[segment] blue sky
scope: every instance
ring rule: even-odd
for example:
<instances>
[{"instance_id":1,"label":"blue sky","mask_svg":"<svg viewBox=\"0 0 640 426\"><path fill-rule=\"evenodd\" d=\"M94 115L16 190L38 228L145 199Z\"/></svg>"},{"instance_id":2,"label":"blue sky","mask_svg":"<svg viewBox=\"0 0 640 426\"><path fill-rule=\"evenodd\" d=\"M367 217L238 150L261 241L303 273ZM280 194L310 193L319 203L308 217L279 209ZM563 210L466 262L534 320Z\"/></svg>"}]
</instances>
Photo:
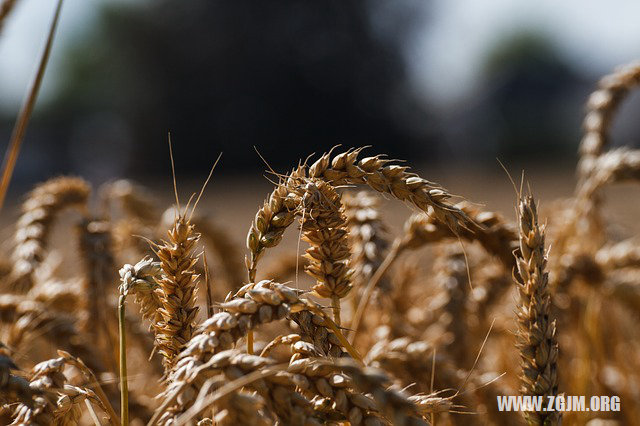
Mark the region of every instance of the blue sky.
<instances>
[{"instance_id":1,"label":"blue sky","mask_svg":"<svg viewBox=\"0 0 640 426\"><path fill-rule=\"evenodd\" d=\"M427 0L373 1L378 9L377 20L384 32L384 21L386 16L392 16L395 8L410 8L424 23L415 30L404 49L413 91L419 95L428 95L445 104L461 98L478 83L479 69L488 49L501 39L524 29L539 31L553 41L562 52L588 75L602 75L614 66L640 57L640 1L628 0L591 1L585 0L538 0L534 2L510 0L432 0L430 10L426 9ZM0 38L0 110L16 111L33 73L55 5L53 0L19 0L17 8L9 19ZM120 0L66 0L64 6L57 39L42 95L44 99L55 90L60 54L65 44L72 43L75 37L81 37L95 17L95 12L101 3L124 1Z\"/></svg>"}]
</instances>

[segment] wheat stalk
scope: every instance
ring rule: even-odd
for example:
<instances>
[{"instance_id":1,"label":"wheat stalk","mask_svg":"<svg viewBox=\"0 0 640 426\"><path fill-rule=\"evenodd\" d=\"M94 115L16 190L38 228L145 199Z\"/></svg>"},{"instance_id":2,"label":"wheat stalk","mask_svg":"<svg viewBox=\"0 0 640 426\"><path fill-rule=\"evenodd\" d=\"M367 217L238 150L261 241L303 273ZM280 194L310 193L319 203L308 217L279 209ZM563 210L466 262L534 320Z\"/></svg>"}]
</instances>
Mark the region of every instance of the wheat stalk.
<instances>
[{"instance_id":1,"label":"wheat stalk","mask_svg":"<svg viewBox=\"0 0 640 426\"><path fill-rule=\"evenodd\" d=\"M0 180L0 209L2 208L14 170L23 140L25 136L27 127L33 111L44 76L60 16L63 0L58 0L56 6L53 19L50 24L46 42L40 58L36 74L31 82L29 89L18 116L2 163L2 174ZM14 5L9 1L3 1L0 18L0 31L2 28L2 22Z\"/></svg>"},{"instance_id":2,"label":"wheat stalk","mask_svg":"<svg viewBox=\"0 0 640 426\"><path fill-rule=\"evenodd\" d=\"M0 4L0 31L2 31L4 21L8 16L14 8L16 3L17 3L17 0L3 0Z\"/></svg>"}]
</instances>

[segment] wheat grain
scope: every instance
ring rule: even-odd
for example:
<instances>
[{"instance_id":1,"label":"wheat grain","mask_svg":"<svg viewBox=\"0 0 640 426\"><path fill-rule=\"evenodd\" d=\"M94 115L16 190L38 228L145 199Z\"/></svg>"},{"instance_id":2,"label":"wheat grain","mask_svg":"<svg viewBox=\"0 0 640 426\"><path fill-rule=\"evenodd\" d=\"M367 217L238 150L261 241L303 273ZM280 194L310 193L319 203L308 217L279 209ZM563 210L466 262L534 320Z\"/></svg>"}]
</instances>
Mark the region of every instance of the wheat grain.
<instances>
[{"instance_id":1,"label":"wheat grain","mask_svg":"<svg viewBox=\"0 0 640 426\"><path fill-rule=\"evenodd\" d=\"M301 391L313 398L315 410L319 411L333 420L345 420L355 426L365 424L388 424L378 412L376 403L371 398L354 391L351 379L344 374L338 372L331 362L326 360L307 358L311 356L318 356L319 352L311 348L304 347L305 342L296 342L295 354L305 353L303 358L292 358L288 371L296 375L296 384Z\"/></svg>"}]
</instances>

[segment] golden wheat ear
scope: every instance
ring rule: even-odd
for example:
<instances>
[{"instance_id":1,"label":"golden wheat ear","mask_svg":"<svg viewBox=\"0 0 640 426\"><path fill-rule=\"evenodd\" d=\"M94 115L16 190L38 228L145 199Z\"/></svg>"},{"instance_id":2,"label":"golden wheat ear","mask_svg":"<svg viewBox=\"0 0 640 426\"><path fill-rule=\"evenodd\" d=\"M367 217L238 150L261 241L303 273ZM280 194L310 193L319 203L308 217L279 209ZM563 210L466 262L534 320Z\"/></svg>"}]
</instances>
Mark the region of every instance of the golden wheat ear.
<instances>
[{"instance_id":1,"label":"golden wheat ear","mask_svg":"<svg viewBox=\"0 0 640 426\"><path fill-rule=\"evenodd\" d=\"M58 177L45 182L35 187L22 205L22 214L17 223L15 237L15 247L12 255L13 267L9 279L10 287L12 291L23 293L31 289L34 284L34 273L44 260L47 253L48 237L55 221L62 211L68 208L78 208L82 210L86 210L91 189L88 183L81 178L69 177Z\"/></svg>"},{"instance_id":2,"label":"golden wheat ear","mask_svg":"<svg viewBox=\"0 0 640 426\"><path fill-rule=\"evenodd\" d=\"M558 346L556 332L556 322L550 320L551 299L546 268L547 260L544 228L539 225L536 205L532 196L520 198L517 209L519 222L520 250L516 255L517 266L514 276L519 295L519 299L516 310L518 328L517 343L520 353L522 371L520 377L521 395L540 396L546 401L548 396L558 396ZM525 416L529 424L558 424L561 420L561 412L527 412Z\"/></svg>"}]
</instances>

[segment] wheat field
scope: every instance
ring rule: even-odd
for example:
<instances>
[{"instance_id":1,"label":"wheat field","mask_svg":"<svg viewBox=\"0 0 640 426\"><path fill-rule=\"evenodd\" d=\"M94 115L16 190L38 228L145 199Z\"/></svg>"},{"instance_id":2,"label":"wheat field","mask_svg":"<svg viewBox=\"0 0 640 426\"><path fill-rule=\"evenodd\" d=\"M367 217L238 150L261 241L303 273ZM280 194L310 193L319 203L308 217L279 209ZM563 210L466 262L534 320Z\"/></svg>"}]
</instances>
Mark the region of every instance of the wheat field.
<instances>
[{"instance_id":1,"label":"wheat field","mask_svg":"<svg viewBox=\"0 0 640 426\"><path fill-rule=\"evenodd\" d=\"M364 147L335 147L319 156L300 151L300 162L285 171L266 170L271 191L263 202L254 203L239 187L217 188L213 171L195 191L185 191L173 172L173 186L161 190L123 179L95 188L79 176L52 177L25 195L18 218L4 233L13 237L0 261L0 424L27 425L514 425L588 424L592 426L640 424L640 332L637 326L640 302L640 245L635 237L638 211L626 185L640 178L640 151L610 146L608 132L620 103L640 82L640 63L631 63L602 78L587 103L574 186L569 172L550 177L504 173L500 191L466 182L471 194L448 190L403 163ZM497 396L619 396L619 411L498 411ZM0 10L0 22L14 2L4 1ZM567 188L567 195L556 200L558 188ZM236 220L247 210L246 224Z\"/></svg>"}]
</instances>

